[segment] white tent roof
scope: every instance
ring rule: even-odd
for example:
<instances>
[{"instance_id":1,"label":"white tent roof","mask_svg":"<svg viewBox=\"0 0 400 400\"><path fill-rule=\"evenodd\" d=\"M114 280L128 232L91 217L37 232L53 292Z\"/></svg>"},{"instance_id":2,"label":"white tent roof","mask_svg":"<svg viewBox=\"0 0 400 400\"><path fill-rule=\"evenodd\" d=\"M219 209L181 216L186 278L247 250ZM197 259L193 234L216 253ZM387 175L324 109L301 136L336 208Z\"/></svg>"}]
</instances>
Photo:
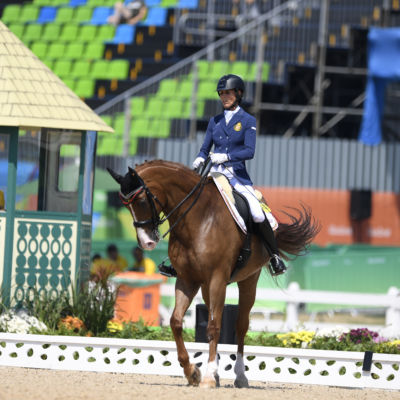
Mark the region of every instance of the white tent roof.
<instances>
[{"instance_id":1,"label":"white tent roof","mask_svg":"<svg viewBox=\"0 0 400 400\"><path fill-rule=\"evenodd\" d=\"M113 132L111 128L78 97L44 64L37 58L0 20L0 126L8 126L67 129L89 131L87 130Z\"/></svg>"}]
</instances>

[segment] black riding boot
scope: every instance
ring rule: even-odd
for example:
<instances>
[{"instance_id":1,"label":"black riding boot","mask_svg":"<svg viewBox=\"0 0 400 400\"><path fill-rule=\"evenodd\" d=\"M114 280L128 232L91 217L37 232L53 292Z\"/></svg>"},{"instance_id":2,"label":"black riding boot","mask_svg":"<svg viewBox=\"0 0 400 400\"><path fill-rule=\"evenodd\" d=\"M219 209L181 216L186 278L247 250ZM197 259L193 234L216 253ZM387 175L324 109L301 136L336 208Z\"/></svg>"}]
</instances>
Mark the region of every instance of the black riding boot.
<instances>
[{"instance_id":1,"label":"black riding boot","mask_svg":"<svg viewBox=\"0 0 400 400\"><path fill-rule=\"evenodd\" d=\"M284 273L287 269L284 263L280 257L274 233L271 227L267 218L261 223L257 223L256 226L259 235L264 245L270 256L270 270L272 275L276 276Z\"/></svg>"}]
</instances>

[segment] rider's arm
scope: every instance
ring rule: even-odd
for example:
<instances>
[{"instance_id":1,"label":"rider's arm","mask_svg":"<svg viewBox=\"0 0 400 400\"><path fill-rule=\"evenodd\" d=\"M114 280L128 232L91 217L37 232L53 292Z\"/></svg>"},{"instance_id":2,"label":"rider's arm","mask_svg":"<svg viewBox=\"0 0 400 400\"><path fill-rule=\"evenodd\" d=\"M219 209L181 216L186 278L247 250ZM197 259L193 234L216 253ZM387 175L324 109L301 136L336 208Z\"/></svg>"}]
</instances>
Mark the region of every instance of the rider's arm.
<instances>
[{"instance_id":1,"label":"rider's arm","mask_svg":"<svg viewBox=\"0 0 400 400\"><path fill-rule=\"evenodd\" d=\"M256 137L256 119L251 119L246 125L246 129L244 133L244 146L239 146L235 148L228 154L230 161L235 162L248 160L253 158L255 153Z\"/></svg>"},{"instance_id":2,"label":"rider's arm","mask_svg":"<svg viewBox=\"0 0 400 400\"><path fill-rule=\"evenodd\" d=\"M197 157L201 157L205 159L207 159L208 156L210 151L213 144L212 133L213 130L215 125L214 120L214 118L211 118L208 125L205 137L205 139L199 153Z\"/></svg>"}]
</instances>

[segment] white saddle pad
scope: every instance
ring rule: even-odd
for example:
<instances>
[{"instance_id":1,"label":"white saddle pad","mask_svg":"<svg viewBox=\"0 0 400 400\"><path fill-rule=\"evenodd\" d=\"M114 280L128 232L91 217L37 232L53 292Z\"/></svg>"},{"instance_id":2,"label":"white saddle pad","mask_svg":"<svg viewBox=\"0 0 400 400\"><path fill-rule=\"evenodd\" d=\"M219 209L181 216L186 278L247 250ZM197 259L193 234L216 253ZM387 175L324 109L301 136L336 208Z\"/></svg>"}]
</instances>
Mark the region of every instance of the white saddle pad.
<instances>
[{"instance_id":1,"label":"white saddle pad","mask_svg":"<svg viewBox=\"0 0 400 400\"><path fill-rule=\"evenodd\" d=\"M243 219L239 213L236 207L235 202L233 195L233 189L228 180L224 175L218 172L210 172L210 176L212 177L215 184L219 191L233 218L241 230L246 234L247 232L247 228L245 223Z\"/></svg>"}]
</instances>

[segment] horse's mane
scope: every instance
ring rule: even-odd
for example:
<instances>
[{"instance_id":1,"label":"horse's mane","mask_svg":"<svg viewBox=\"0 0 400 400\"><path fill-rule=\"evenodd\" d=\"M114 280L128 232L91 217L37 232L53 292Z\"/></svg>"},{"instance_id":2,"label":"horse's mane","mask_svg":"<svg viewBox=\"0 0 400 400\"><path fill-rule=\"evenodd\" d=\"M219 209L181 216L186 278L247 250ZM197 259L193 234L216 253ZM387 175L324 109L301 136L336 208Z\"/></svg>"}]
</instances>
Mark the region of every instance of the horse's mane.
<instances>
[{"instance_id":1,"label":"horse's mane","mask_svg":"<svg viewBox=\"0 0 400 400\"><path fill-rule=\"evenodd\" d=\"M199 176L196 172L191 169L180 163L169 161L158 159L155 160L147 161L139 165L136 165L135 168L136 168L138 173L141 173L147 167L162 167L166 168L173 169L180 173L184 173L189 175L195 178L199 178Z\"/></svg>"}]
</instances>

